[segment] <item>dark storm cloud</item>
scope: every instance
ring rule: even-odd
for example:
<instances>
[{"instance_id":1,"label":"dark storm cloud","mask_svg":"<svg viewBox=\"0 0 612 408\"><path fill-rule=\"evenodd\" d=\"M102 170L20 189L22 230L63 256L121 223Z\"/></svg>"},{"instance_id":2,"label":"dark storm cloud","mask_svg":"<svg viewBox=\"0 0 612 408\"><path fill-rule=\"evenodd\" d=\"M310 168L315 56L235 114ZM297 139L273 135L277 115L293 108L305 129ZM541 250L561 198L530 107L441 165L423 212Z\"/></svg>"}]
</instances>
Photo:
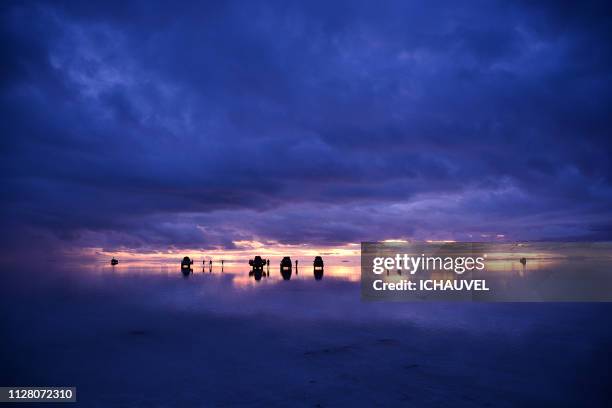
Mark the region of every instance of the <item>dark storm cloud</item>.
<instances>
[{"instance_id":1,"label":"dark storm cloud","mask_svg":"<svg viewBox=\"0 0 612 408\"><path fill-rule=\"evenodd\" d=\"M35 231L64 240L67 245L123 247L151 250L178 247L232 246L232 241L255 239L295 243L331 244L395 237L467 239L500 234L515 238L606 236L612 209L611 129L612 63L610 8L605 3L513 2L383 2L188 2L182 3L123 1L98 3L56 2L4 3L1 7L0 103L3 126L0 170L3 184L2 221L12 231Z\"/></svg>"}]
</instances>

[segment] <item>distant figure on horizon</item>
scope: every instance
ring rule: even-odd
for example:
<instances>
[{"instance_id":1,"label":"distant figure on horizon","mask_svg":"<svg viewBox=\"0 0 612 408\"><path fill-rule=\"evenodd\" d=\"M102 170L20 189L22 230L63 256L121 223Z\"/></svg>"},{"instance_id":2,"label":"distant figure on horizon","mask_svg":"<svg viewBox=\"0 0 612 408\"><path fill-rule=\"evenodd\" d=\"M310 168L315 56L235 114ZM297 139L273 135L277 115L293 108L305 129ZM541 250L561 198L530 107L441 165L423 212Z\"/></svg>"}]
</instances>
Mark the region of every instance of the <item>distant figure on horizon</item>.
<instances>
[{"instance_id":1,"label":"distant figure on horizon","mask_svg":"<svg viewBox=\"0 0 612 408\"><path fill-rule=\"evenodd\" d=\"M523 258L521 258L519 262L524 266L526 265L527 260L524 256Z\"/></svg>"},{"instance_id":2,"label":"distant figure on horizon","mask_svg":"<svg viewBox=\"0 0 612 408\"><path fill-rule=\"evenodd\" d=\"M267 276L269 276L269 272L270 260L268 259L266 260L267 270Z\"/></svg>"},{"instance_id":3,"label":"distant figure on horizon","mask_svg":"<svg viewBox=\"0 0 612 408\"><path fill-rule=\"evenodd\" d=\"M113 257L111 260L111 265L113 265L113 266L118 264L119 262L118 260Z\"/></svg>"}]
</instances>

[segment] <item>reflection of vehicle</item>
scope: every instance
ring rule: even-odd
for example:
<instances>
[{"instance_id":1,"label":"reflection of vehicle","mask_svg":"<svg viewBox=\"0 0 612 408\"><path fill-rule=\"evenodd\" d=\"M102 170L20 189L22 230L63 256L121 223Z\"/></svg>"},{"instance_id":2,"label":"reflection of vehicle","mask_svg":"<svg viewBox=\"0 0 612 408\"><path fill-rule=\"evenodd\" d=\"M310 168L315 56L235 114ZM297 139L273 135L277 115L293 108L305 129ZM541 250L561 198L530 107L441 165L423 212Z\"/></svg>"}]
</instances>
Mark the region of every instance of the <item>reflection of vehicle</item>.
<instances>
[{"instance_id":1,"label":"reflection of vehicle","mask_svg":"<svg viewBox=\"0 0 612 408\"><path fill-rule=\"evenodd\" d=\"M184 257L182 261L181 262L181 268L184 269L189 269L193 263L193 261L188 257Z\"/></svg>"},{"instance_id":2,"label":"reflection of vehicle","mask_svg":"<svg viewBox=\"0 0 612 408\"><path fill-rule=\"evenodd\" d=\"M322 279L324 271L324 265L323 260L321 256L316 256L313 263L313 268L315 279L318 280Z\"/></svg>"},{"instance_id":3,"label":"reflection of vehicle","mask_svg":"<svg viewBox=\"0 0 612 408\"><path fill-rule=\"evenodd\" d=\"M117 259L113 258L111 260L111 265L116 265L120 262Z\"/></svg>"},{"instance_id":4,"label":"reflection of vehicle","mask_svg":"<svg viewBox=\"0 0 612 408\"><path fill-rule=\"evenodd\" d=\"M281 262L280 265L280 271L282 276L284 280L289 280L291 276L292 272L292 262L290 258L291 257L284 257Z\"/></svg>"}]
</instances>

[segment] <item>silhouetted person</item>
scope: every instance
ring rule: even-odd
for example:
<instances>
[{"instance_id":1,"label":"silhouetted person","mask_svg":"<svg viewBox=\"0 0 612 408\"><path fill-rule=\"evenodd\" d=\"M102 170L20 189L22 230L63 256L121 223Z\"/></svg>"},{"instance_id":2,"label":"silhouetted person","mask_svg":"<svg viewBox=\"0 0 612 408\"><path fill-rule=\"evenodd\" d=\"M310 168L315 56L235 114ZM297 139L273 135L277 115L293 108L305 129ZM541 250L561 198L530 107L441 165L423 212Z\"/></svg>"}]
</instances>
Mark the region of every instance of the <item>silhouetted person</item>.
<instances>
[{"instance_id":1,"label":"silhouetted person","mask_svg":"<svg viewBox=\"0 0 612 408\"><path fill-rule=\"evenodd\" d=\"M526 265L527 260L524 256L523 258L521 258L519 262L524 266Z\"/></svg>"},{"instance_id":2,"label":"silhouetted person","mask_svg":"<svg viewBox=\"0 0 612 408\"><path fill-rule=\"evenodd\" d=\"M225 271L224 270L224 260L221 260L221 265L222 267L221 272Z\"/></svg>"},{"instance_id":3,"label":"silhouetted person","mask_svg":"<svg viewBox=\"0 0 612 408\"><path fill-rule=\"evenodd\" d=\"M295 263L295 267L296 277L298 273L298 261L296 258Z\"/></svg>"}]
</instances>

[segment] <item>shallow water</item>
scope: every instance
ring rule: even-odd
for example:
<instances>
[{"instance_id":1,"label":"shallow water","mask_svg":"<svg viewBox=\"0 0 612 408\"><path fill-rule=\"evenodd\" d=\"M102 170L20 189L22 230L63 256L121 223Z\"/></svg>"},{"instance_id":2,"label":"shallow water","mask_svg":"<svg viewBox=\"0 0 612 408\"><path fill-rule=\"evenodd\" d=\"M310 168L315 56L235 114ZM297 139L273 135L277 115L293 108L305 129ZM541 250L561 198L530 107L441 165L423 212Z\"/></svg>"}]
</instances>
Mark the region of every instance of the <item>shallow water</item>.
<instances>
[{"instance_id":1,"label":"shallow water","mask_svg":"<svg viewBox=\"0 0 612 408\"><path fill-rule=\"evenodd\" d=\"M611 396L610 352L612 341L611 304L551 303L364 303L360 300L358 267L350 262L326 267L324 278L318 282L305 265L286 282L271 268L271 276L256 282L241 264L225 264L223 274L215 264L212 271L199 268L185 278L176 264L71 265L22 269L4 267L0 306L3 327L0 381L7 385L75 385L82 406L287 406L389 405L446 406L573 406L580 405L603 406Z\"/></svg>"}]
</instances>

